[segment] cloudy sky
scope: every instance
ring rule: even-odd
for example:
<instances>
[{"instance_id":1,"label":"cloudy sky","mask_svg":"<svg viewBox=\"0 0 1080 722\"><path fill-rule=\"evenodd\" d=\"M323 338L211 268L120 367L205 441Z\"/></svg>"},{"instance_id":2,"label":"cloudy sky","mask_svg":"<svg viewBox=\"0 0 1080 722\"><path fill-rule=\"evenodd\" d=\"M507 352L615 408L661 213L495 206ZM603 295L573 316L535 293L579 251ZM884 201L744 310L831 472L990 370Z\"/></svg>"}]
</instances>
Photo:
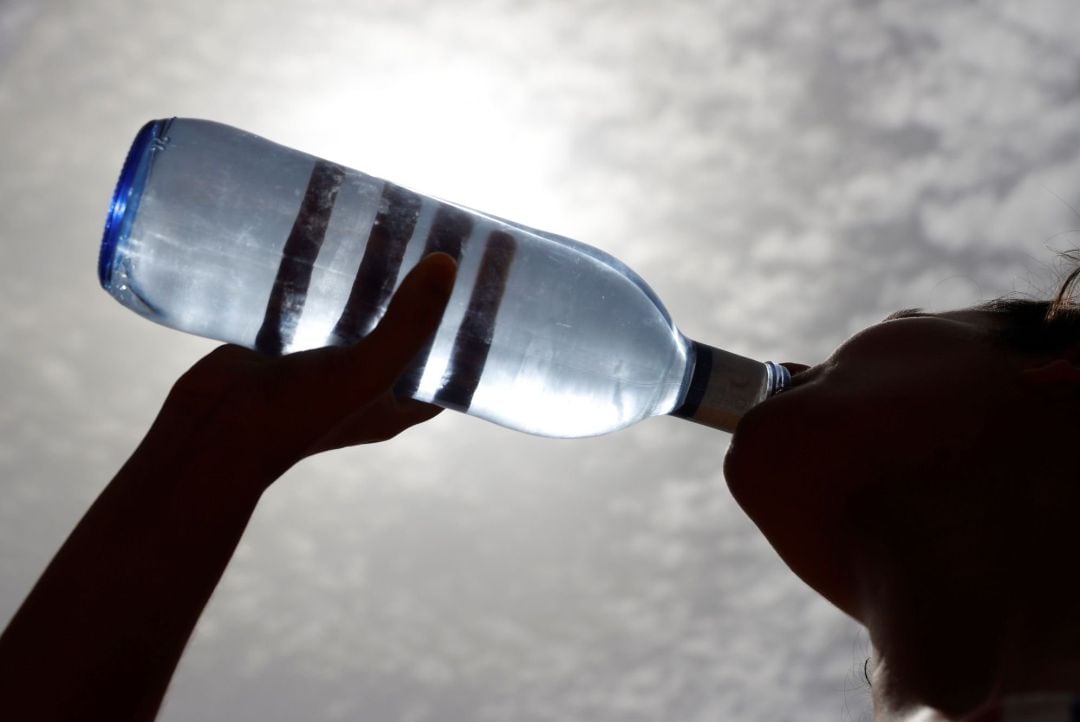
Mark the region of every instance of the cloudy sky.
<instances>
[{"instance_id":1,"label":"cloudy sky","mask_svg":"<svg viewBox=\"0 0 1080 722\"><path fill-rule=\"evenodd\" d=\"M112 187L131 136L149 118L177 115L216 119L426 192L583 240L622 258L650 282L687 335L753 357L814 361L849 334L900 307L946 308L1011 293L1044 293L1053 287L1055 252L1080 242L1080 17L1072 0L978 2L545 0L235 1L0 0L0 303L0 622L6 621L73 524L138 442L175 377L215 344L154 326L122 308L96 286L97 244ZM161 715L164 720L640 721L653 720L867 720L866 636L786 571L728 496L720 470L726 436L673 418L653 419L612 436L574 441L541 440L450 412L386 445L334 453L299 465L266 496L185 657Z\"/></svg>"}]
</instances>

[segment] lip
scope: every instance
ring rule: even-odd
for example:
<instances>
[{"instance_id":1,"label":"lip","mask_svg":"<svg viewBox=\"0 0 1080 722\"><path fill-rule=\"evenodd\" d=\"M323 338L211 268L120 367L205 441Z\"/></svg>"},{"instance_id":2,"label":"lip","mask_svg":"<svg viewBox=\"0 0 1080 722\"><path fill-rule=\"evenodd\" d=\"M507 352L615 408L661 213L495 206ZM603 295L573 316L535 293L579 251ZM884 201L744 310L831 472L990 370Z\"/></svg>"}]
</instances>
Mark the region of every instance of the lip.
<instances>
[{"instance_id":1,"label":"lip","mask_svg":"<svg viewBox=\"0 0 1080 722\"><path fill-rule=\"evenodd\" d=\"M784 389L785 393L811 382L819 373L820 366L811 367L800 364L791 364L785 363L784 366L792 372L791 380L788 386Z\"/></svg>"}]
</instances>

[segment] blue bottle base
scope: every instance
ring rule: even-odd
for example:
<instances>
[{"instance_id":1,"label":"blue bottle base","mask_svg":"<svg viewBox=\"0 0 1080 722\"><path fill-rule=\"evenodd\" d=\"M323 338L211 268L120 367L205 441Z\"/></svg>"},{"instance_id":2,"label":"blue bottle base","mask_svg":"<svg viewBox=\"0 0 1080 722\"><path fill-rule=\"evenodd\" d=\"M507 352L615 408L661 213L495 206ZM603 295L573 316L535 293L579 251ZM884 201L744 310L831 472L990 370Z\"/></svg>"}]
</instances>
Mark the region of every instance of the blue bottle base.
<instances>
[{"instance_id":1,"label":"blue bottle base","mask_svg":"<svg viewBox=\"0 0 1080 722\"><path fill-rule=\"evenodd\" d=\"M137 135L128 152L112 197L106 220L99 257L98 271L100 284L107 290L111 290L111 280L117 248L125 241L138 208L139 202L149 174L151 156L172 120L153 120L144 125Z\"/></svg>"}]
</instances>

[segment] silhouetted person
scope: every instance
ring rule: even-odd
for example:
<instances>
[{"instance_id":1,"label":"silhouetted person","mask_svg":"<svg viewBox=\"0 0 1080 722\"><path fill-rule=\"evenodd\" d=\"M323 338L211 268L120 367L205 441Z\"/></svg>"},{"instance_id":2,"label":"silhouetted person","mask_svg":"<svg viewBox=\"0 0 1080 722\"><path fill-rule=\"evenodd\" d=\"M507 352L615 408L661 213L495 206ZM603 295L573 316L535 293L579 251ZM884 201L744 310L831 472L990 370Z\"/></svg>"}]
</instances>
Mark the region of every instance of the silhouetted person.
<instances>
[{"instance_id":1,"label":"silhouetted person","mask_svg":"<svg viewBox=\"0 0 1080 722\"><path fill-rule=\"evenodd\" d=\"M1080 512L1080 413L1080 309L1069 300L1074 273L1053 302L1006 300L938 315L904 310L846 340L824 363L795 375L792 389L748 412L737 429L724 464L728 487L792 570L825 597L866 626L875 652L866 667L872 685L876 720L964 720L984 722L1080 720L1080 629L1080 577L1077 570L1077 517ZM1027 714L1039 705L1053 711Z\"/></svg>"},{"instance_id":2,"label":"silhouetted person","mask_svg":"<svg viewBox=\"0 0 1080 722\"><path fill-rule=\"evenodd\" d=\"M944 314L901 313L854 336L816 368L793 365L794 388L750 411L737 428L724 470L735 497L794 571L820 593L866 626L876 651L868 664L878 720L1019 720L1014 712L1032 701L1066 705L1080 689L1080 622L1071 606L1078 597L1073 534L1080 495L1075 455L1080 432L1080 311L1067 301L1067 285L1054 303L1010 301ZM317 350L271 359L229 345L212 352L179 380L141 445L72 533L0 640L0 718L152 720L195 622L224 569L262 492L292 464L318 451L383 439L436 414L438 409L392 396L392 384L437 326L454 277L452 260L435 255L407 278L377 330L355 347Z\"/></svg>"}]
</instances>

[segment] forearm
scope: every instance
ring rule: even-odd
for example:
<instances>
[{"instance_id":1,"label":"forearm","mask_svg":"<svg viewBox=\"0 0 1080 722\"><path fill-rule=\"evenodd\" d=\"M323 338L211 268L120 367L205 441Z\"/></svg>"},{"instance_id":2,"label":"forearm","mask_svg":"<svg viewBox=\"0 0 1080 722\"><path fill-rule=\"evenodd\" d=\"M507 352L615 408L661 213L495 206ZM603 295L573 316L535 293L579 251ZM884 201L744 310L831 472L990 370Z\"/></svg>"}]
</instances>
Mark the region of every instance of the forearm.
<instances>
[{"instance_id":1,"label":"forearm","mask_svg":"<svg viewBox=\"0 0 1080 722\"><path fill-rule=\"evenodd\" d=\"M454 286L456 263L447 255L434 252L419 263L402 282L379 325L358 344L299 352L273 359L238 346L221 346L198 362L178 381L158 418L140 446L79 523L0 638L0 719L43 721L63 719L152 720L191 631L229 561L263 490L301 458L326 450L387 439L439 413L436 407L398 398L391 392L397 379L434 335Z\"/></svg>"},{"instance_id":2,"label":"forearm","mask_svg":"<svg viewBox=\"0 0 1080 722\"><path fill-rule=\"evenodd\" d=\"M44 573L0 639L0 718L41 720L76 719L150 720L154 717L191 631L230 559L265 484L226 455L206 446L212 434L198 431L184 433L160 421L85 515Z\"/></svg>"}]
</instances>

